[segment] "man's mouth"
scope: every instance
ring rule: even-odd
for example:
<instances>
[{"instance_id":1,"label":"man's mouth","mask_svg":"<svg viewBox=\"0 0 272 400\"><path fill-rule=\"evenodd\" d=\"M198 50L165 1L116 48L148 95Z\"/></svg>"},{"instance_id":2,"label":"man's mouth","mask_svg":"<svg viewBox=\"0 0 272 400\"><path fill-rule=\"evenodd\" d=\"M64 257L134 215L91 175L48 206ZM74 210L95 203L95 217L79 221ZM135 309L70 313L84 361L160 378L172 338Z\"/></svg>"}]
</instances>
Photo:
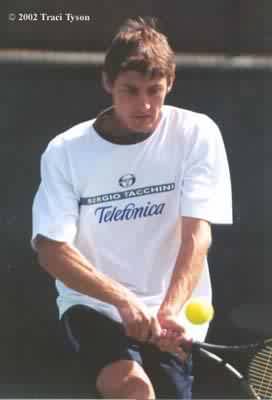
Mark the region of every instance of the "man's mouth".
<instances>
[{"instance_id":1,"label":"man's mouth","mask_svg":"<svg viewBox=\"0 0 272 400\"><path fill-rule=\"evenodd\" d=\"M135 115L134 118L140 120L144 120L152 118L152 116L150 115Z\"/></svg>"}]
</instances>

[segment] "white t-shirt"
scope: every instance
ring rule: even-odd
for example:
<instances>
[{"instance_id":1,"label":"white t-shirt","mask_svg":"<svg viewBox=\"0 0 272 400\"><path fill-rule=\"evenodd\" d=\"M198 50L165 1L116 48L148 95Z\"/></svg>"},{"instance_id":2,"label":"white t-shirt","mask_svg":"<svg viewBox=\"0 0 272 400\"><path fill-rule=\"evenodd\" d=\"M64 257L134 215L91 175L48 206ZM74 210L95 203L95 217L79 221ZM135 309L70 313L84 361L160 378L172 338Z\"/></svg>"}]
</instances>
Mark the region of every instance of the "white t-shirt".
<instances>
[{"instance_id":1,"label":"white t-shirt","mask_svg":"<svg viewBox=\"0 0 272 400\"><path fill-rule=\"evenodd\" d=\"M166 293L181 243L181 216L205 219L212 223L226 224L232 222L231 184L227 159L220 131L214 122L207 116L171 106L163 106L161 119L155 131L145 141L127 145L114 144L102 138L93 127L95 120L86 121L75 126L54 138L49 144L41 159L41 183L33 203L33 229L32 244L35 249L35 237L39 234L52 239L69 243L88 259L96 268L130 289L141 299L152 313L156 313ZM58 295L57 301L60 318L69 307L77 304L83 304L91 306L116 320L121 321L117 308L109 304L66 287L63 283L56 280ZM203 296L211 300L211 287L207 260L199 281L193 292L192 297ZM197 328L186 322L182 311L179 318L196 340L204 340L208 327L208 323Z\"/></svg>"}]
</instances>

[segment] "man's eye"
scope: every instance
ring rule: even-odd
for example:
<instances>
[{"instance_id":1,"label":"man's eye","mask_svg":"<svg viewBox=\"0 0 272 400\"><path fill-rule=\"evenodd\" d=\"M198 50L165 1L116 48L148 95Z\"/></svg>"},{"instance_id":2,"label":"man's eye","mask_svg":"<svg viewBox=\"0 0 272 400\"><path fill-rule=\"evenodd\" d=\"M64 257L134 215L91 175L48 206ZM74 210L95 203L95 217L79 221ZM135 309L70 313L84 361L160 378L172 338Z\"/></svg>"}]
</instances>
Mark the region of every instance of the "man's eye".
<instances>
[{"instance_id":1,"label":"man's eye","mask_svg":"<svg viewBox=\"0 0 272 400\"><path fill-rule=\"evenodd\" d=\"M124 89L124 93L131 95L135 95L137 94L137 90L134 88L129 87Z\"/></svg>"},{"instance_id":2,"label":"man's eye","mask_svg":"<svg viewBox=\"0 0 272 400\"><path fill-rule=\"evenodd\" d=\"M161 88L157 87L156 88L152 88L149 90L149 94L151 95L155 95L160 94L161 90Z\"/></svg>"}]
</instances>

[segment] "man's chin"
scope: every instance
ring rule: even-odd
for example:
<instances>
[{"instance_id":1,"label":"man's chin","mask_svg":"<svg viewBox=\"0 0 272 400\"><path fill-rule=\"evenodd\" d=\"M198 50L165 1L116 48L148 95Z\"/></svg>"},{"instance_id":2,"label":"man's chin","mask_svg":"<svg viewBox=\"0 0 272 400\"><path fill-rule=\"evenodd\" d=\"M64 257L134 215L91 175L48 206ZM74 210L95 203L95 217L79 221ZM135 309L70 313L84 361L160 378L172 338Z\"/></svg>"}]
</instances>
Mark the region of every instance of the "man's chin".
<instances>
[{"instance_id":1,"label":"man's chin","mask_svg":"<svg viewBox=\"0 0 272 400\"><path fill-rule=\"evenodd\" d=\"M131 127L130 125L129 130L136 132L139 132L148 134L152 132L155 128L155 124L151 122L146 123L142 123L138 122L140 123L131 124Z\"/></svg>"},{"instance_id":2,"label":"man's chin","mask_svg":"<svg viewBox=\"0 0 272 400\"><path fill-rule=\"evenodd\" d=\"M153 132L153 130L150 126L150 128L136 127L132 127L134 128L129 129L129 132L136 134L141 134L146 135L144 134L148 135Z\"/></svg>"}]
</instances>

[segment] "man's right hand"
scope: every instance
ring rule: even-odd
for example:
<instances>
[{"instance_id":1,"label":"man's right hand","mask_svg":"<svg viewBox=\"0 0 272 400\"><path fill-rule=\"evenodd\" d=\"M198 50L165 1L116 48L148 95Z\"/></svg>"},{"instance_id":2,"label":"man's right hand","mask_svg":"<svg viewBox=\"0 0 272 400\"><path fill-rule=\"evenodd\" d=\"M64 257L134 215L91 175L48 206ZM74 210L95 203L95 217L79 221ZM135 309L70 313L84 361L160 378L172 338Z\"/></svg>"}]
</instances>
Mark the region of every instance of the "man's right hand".
<instances>
[{"instance_id":1,"label":"man's right hand","mask_svg":"<svg viewBox=\"0 0 272 400\"><path fill-rule=\"evenodd\" d=\"M152 337L160 337L161 331L160 325L156 317L152 317L148 311L145 305L140 303L137 300L131 299L126 304L118 307L118 310L122 319L125 329L126 335L135 339L141 342L146 342Z\"/></svg>"}]
</instances>

